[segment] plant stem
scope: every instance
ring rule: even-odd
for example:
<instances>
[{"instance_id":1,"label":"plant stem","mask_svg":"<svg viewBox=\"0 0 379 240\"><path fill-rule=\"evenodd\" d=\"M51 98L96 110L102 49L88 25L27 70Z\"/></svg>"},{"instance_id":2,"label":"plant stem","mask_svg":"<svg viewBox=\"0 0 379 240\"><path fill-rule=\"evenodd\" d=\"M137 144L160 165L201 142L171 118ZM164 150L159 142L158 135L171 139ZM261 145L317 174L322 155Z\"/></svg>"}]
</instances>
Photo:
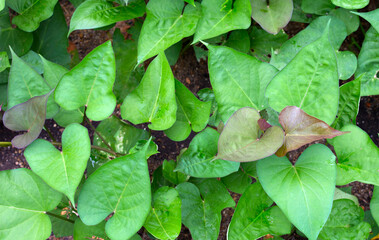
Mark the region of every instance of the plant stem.
<instances>
[{"instance_id":1,"label":"plant stem","mask_svg":"<svg viewBox=\"0 0 379 240\"><path fill-rule=\"evenodd\" d=\"M44 127L45 131L46 131L53 142L56 142L56 140L50 131L47 127L45 123Z\"/></svg>"},{"instance_id":2,"label":"plant stem","mask_svg":"<svg viewBox=\"0 0 379 240\"><path fill-rule=\"evenodd\" d=\"M10 142L0 142L0 147L5 147L12 146L12 143Z\"/></svg>"},{"instance_id":3,"label":"plant stem","mask_svg":"<svg viewBox=\"0 0 379 240\"><path fill-rule=\"evenodd\" d=\"M54 217L68 222L74 224L75 222L73 220L65 218L65 217L54 214L50 212L46 212L46 214Z\"/></svg>"}]
</instances>

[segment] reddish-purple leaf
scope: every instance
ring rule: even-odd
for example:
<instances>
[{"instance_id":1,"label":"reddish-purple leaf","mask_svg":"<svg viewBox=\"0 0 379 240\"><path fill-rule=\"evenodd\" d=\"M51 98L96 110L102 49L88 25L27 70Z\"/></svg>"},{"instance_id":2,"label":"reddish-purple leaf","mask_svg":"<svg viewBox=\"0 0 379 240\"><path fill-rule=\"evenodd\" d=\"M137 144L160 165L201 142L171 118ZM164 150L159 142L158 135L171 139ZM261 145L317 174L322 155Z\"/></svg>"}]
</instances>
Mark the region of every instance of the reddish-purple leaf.
<instances>
[{"instance_id":1,"label":"reddish-purple leaf","mask_svg":"<svg viewBox=\"0 0 379 240\"><path fill-rule=\"evenodd\" d=\"M347 133L348 132L342 132L332 128L327 124L323 121L307 114L301 109L295 106L289 106L284 108L279 115L279 121L285 131L285 140L283 146L275 154L280 157L284 156L288 152L297 149L304 145L312 142L318 140L326 138L333 138L340 135Z\"/></svg>"},{"instance_id":2,"label":"reddish-purple leaf","mask_svg":"<svg viewBox=\"0 0 379 240\"><path fill-rule=\"evenodd\" d=\"M268 123L265 119L262 118L258 120L258 124L261 130L264 131L271 127L272 127L272 125Z\"/></svg>"}]
</instances>

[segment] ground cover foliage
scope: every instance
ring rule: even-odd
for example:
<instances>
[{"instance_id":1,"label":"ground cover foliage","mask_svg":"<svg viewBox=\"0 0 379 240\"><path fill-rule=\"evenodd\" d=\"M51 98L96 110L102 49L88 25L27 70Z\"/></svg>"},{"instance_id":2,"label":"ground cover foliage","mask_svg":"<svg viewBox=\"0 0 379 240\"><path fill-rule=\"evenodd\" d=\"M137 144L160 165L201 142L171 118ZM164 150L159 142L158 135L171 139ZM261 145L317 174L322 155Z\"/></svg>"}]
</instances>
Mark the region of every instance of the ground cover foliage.
<instances>
[{"instance_id":1,"label":"ground cover foliage","mask_svg":"<svg viewBox=\"0 0 379 240\"><path fill-rule=\"evenodd\" d=\"M236 208L227 232L227 239L257 239L263 236L278 239L294 232L309 239L375 239L379 237L379 150L368 134L355 125L361 96L379 95L379 9L367 12L359 10L370 4L367 0L151 0L146 4L144 0L71 0L76 9L68 27L58 0L0 0L0 101L2 122L9 130L21 132L10 142L0 142L0 146L11 146L22 149L30 168L0 171L0 239L47 239L53 231L55 236L72 236L76 239L142 239L137 232L146 231L154 239L177 239L184 225L188 228L193 239L217 239L220 231L221 211L229 207ZM133 19L127 40L117 28L111 40L99 45L80 61L69 56L67 38L72 32L84 29L110 29L118 22ZM171 69L184 49L193 47L198 59L207 57L211 88L205 88L193 93L174 76ZM176 160L166 160L150 177L147 159L160 151L151 135L151 131L162 131L173 141L184 141L193 131L195 135L188 148L183 148ZM336 188L355 181L375 185L369 210L364 211L348 188ZM362 18L370 24L357 57L353 52L340 50L345 39L355 31L362 31ZM44 124L46 119L51 119L64 128L61 141L38 139L42 131L49 131ZM283 29L290 21L310 24L289 40ZM293 165L288 157L288 152L307 146ZM83 123L90 124L95 121L100 122L92 139ZM230 192L242 194L237 205L231 196Z\"/></svg>"}]
</instances>

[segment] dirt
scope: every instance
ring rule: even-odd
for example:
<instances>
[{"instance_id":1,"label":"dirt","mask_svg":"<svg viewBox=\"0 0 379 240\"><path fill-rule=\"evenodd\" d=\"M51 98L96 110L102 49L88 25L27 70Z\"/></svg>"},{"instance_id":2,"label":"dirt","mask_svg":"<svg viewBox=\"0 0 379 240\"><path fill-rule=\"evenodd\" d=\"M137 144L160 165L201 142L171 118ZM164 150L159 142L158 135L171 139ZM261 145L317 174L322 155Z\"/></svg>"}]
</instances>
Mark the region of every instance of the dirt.
<instances>
[{"instance_id":1,"label":"dirt","mask_svg":"<svg viewBox=\"0 0 379 240\"><path fill-rule=\"evenodd\" d=\"M207 62L203 60L197 62L192 46L183 51L176 65L172 66L173 75L191 90L195 94L201 89L207 87L211 87L207 67ZM112 29L104 31L100 30L86 30L74 31L69 38L69 46L68 50L72 53L77 51L79 60L81 59L97 46L110 39L115 28L114 26ZM372 96L368 97L362 97L357 120L357 125L367 132L376 145L379 145L378 128L379 110L379 96ZM154 137L160 153L152 156L148 161L150 175L166 159L170 160L174 159L178 156L180 149L187 148L194 135L196 134L192 133L189 138L181 142L173 142L161 132L152 131ZM13 169L23 167L30 168L23 155L23 150L10 147L4 147L0 149L0 170ZM348 185L352 186L352 194L358 197L361 206L365 209L369 209L369 204L372 194L373 186L357 182ZM226 239L226 235L229 223L234 212L234 208L227 208L222 211L222 219L219 237L218 239ZM364 38L362 31L359 30L347 38L342 48L357 52L359 51L355 45L349 44L353 38L360 46ZM51 132L54 138L59 142L63 129L51 120L46 120L46 126ZM18 134L5 128L0 120L0 141L9 141ZM68 24L72 15L74 8L68 0L59 0L63 10ZM307 24L299 23L291 23L284 30L291 36L296 34L307 26ZM128 21L119 23L115 26L121 28L121 32L127 37L126 31L134 21ZM191 237L189 230L183 226L182 231L178 239L181 240L189 240ZM290 153L290 159L294 162L306 147ZM305 239L295 233L283 237L288 240ZM40 138L52 140L49 136L46 131L42 131ZM372 10L377 7L372 0L369 6L364 11ZM144 239L151 239L144 230L139 232ZM230 193L237 204L240 196L239 194ZM363 21L362 26L366 31L369 25ZM93 132L89 126L85 124L88 127L92 140ZM147 127L144 125L140 125L136 127L142 128ZM99 123L93 122L94 127ZM53 236L49 239L58 239ZM72 239L72 237L68 237L63 239ZM117 108L114 113L119 113Z\"/></svg>"}]
</instances>

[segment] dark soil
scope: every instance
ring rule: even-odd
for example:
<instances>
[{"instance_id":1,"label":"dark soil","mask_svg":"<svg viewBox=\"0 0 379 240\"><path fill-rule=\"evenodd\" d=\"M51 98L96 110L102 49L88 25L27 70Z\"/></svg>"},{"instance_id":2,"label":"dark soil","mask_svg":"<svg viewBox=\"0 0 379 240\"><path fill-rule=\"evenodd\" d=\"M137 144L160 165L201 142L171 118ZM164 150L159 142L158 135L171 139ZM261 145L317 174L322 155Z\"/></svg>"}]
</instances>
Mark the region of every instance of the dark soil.
<instances>
[{"instance_id":1,"label":"dark soil","mask_svg":"<svg viewBox=\"0 0 379 240\"><path fill-rule=\"evenodd\" d=\"M197 62L192 46L183 52L176 65L172 67L174 76L191 90L195 95L201 88L210 87L209 75L207 68L207 62L203 60ZM110 39L115 28L105 31L86 30L74 31L69 38L69 52L73 53L77 51L80 60L97 46ZM359 112L357 119L357 125L368 133L377 146L379 143L378 131L379 107L379 96L371 96L369 97L362 97ZM155 138L154 142L158 145L160 153L153 156L148 160L150 175L166 159L176 159L181 149L188 147L189 144L195 134L191 134L189 138L182 142L174 142L167 138L163 132L157 132L153 131L152 134ZM13 169L23 167L29 168L29 167L23 155L23 150L10 147L0 148L0 170ZM352 186L352 193L358 197L361 206L365 209L369 209L369 204L372 194L373 186L357 182L348 184ZM234 212L234 208L227 208L222 211L222 219L219 239L226 239L226 233L232 216ZM349 36L342 48L357 52L356 46L348 45L352 37L360 46L364 38L362 33L359 29L358 31ZM51 120L46 120L46 126L51 132L54 138L59 142L63 129ZM0 141L9 141L18 134L5 128L0 120ZM286 33L292 36L296 34L307 26L307 24L299 23L290 23L285 29ZM74 8L68 0L59 0L64 12L68 25L74 9ZM115 26L121 29L122 33L127 36L126 31L134 21L127 22L119 23ZM183 226L182 231L178 239L183 240L190 240L191 236L188 229ZM291 160L295 161L300 154L305 148L290 153ZM294 233L285 237L285 239L305 239ZM362 11L372 10L376 8L375 2L371 1L370 5ZM42 131L40 138L51 140L46 131ZM240 196L239 194L230 193L237 204ZM140 231L144 239L150 239L146 232ZM363 27L367 30L369 24L363 23ZM93 136L93 132L87 124L91 137ZM146 126L140 124L139 128L146 127ZM73 239L71 237L59 239ZM120 112L116 108L115 113ZM53 235L50 239L56 239ZM96 126L99 123L92 123Z\"/></svg>"}]
</instances>

